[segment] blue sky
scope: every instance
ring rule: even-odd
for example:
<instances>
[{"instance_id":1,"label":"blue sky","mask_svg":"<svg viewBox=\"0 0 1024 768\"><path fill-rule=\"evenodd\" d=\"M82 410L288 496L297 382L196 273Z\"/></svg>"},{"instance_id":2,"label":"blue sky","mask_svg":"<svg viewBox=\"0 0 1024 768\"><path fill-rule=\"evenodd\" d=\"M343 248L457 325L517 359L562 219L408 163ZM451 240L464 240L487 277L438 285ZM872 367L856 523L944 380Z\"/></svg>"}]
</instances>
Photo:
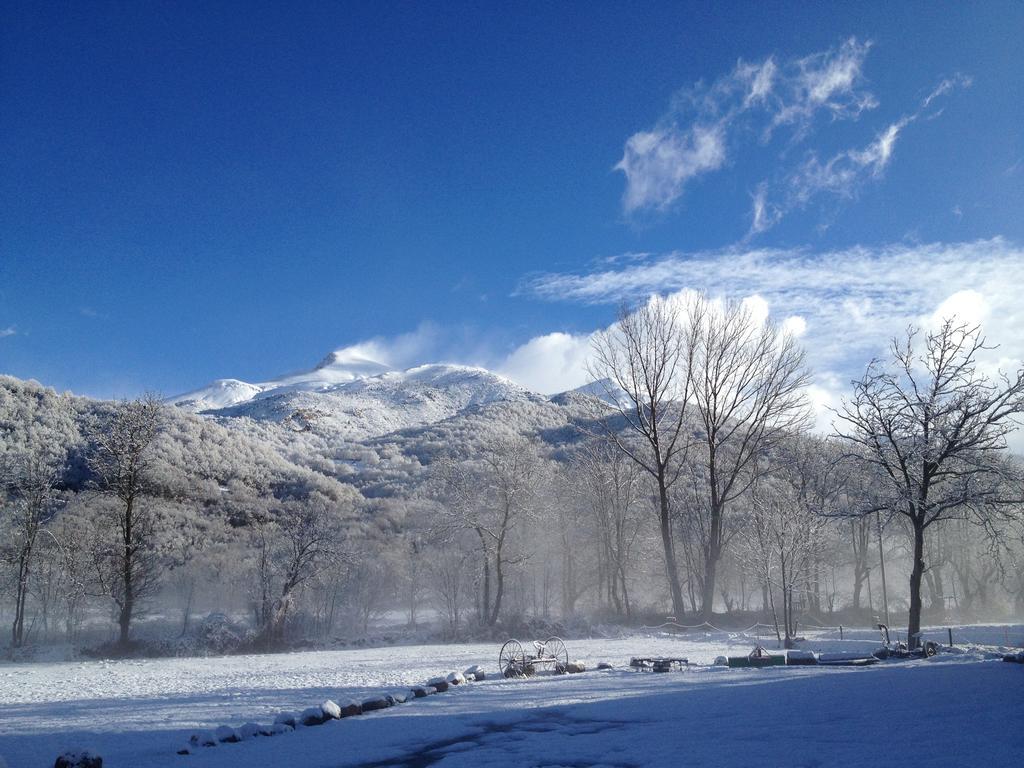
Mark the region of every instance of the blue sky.
<instances>
[{"instance_id":1,"label":"blue sky","mask_svg":"<svg viewBox=\"0 0 1024 768\"><path fill-rule=\"evenodd\" d=\"M984 322L1008 365L1024 358L1017 284L1024 281L1024 4L1012 1L937 8L927 3L795 4L364 4L3 3L0 61L0 371L97 397L182 392L223 376L258 381L312 366L330 350L357 344L398 367L436 360L485 364L545 392L579 383L591 332L611 322L617 302L690 287L760 301L772 315L804 334L825 401L902 325L952 308Z\"/></svg>"}]
</instances>

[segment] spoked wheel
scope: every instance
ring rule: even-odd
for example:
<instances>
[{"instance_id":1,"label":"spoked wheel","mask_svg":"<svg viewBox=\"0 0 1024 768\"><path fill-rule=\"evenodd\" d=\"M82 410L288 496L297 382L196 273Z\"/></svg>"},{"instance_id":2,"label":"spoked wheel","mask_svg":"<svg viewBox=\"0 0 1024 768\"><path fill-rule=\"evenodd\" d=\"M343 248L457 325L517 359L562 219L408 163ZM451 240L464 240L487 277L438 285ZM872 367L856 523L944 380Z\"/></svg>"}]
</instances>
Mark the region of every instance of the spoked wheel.
<instances>
[{"instance_id":1,"label":"spoked wheel","mask_svg":"<svg viewBox=\"0 0 1024 768\"><path fill-rule=\"evenodd\" d=\"M526 675L526 670L527 666L525 653L522 646L518 641L513 639L506 642L499 651L499 668L502 674L505 678L522 677Z\"/></svg>"},{"instance_id":2,"label":"spoked wheel","mask_svg":"<svg viewBox=\"0 0 1024 768\"><path fill-rule=\"evenodd\" d=\"M545 641L545 654L550 658L555 659L555 668L556 672L564 672L568 665L568 653L563 641L559 638L554 636L549 638Z\"/></svg>"}]
</instances>

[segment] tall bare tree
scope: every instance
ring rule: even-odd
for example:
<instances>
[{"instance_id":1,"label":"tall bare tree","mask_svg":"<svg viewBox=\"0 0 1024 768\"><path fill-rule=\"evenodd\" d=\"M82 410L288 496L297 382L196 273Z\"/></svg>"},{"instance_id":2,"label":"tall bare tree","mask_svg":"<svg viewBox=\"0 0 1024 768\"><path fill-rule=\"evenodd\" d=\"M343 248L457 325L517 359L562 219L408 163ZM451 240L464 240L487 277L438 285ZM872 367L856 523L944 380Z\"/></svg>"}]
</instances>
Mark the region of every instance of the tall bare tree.
<instances>
[{"instance_id":1,"label":"tall bare tree","mask_svg":"<svg viewBox=\"0 0 1024 768\"><path fill-rule=\"evenodd\" d=\"M114 506L108 518L113 531L97 562L101 587L115 602L119 610L119 643L128 646L131 623L141 598L156 587L159 558L156 549L157 523L153 504L146 501L145 496L153 488L152 449L163 423L162 406L158 397L149 395L118 405L109 421L95 428L91 435L92 449L88 461L98 490L112 499Z\"/></svg>"},{"instance_id":2,"label":"tall bare tree","mask_svg":"<svg viewBox=\"0 0 1024 768\"><path fill-rule=\"evenodd\" d=\"M658 515L667 578L674 614L681 618L685 611L673 540L670 493L685 464L689 443L689 432L686 417L693 384L692 365L696 338L703 332L707 303L699 294L687 303L655 297L634 310L621 307L616 325L596 336L593 345L594 358L589 369L590 375L605 387L607 397L616 407L629 435L624 437L610 419L605 422L605 435L620 450L651 476L656 486Z\"/></svg>"},{"instance_id":3,"label":"tall bare tree","mask_svg":"<svg viewBox=\"0 0 1024 768\"><path fill-rule=\"evenodd\" d=\"M904 340L892 340L890 361L872 361L861 379L853 383L854 393L839 411L839 435L857 447L852 456L872 468L879 478L881 496L865 513L880 509L904 516L912 537L908 642L916 645L921 625L922 600L921 585L926 566L926 530L955 518L989 519L1020 498L1019 488L1009 481L1013 465L1003 460L1007 437L1024 413L1024 369L1012 376L1001 373L992 378L980 372L978 357L988 348L979 329L951 319L944 321L937 330L926 332L919 348L920 332L911 327Z\"/></svg>"},{"instance_id":4,"label":"tall bare tree","mask_svg":"<svg viewBox=\"0 0 1024 768\"><path fill-rule=\"evenodd\" d=\"M809 378L802 349L792 335L782 331L774 324L755 317L745 303L728 301L707 311L695 337L692 358L692 399L702 430L704 476L707 494L703 505L707 514L707 535L703 545L702 616L709 621L713 610L717 569L727 537L727 512L730 504L749 490L758 476L758 460L782 439L800 429L807 418L804 390Z\"/></svg>"}]
</instances>

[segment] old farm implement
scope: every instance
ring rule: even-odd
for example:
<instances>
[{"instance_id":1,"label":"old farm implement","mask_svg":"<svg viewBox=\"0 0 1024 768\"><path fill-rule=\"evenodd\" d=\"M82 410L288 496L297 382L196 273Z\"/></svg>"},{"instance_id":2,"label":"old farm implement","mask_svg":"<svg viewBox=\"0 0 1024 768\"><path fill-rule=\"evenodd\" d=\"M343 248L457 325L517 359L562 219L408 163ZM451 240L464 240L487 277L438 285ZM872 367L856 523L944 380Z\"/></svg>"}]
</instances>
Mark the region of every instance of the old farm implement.
<instances>
[{"instance_id":1,"label":"old farm implement","mask_svg":"<svg viewBox=\"0 0 1024 768\"><path fill-rule=\"evenodd\" d=\"M878 624L878 628L881 634L882 644L880 648L873 653L874 657L884 660L889 659L903 660L902 659L933 657L938 653L940 648L939 644L933 641L921 641L919 632L915 637L918 641L915 648L908 648L907 644L900 640L898 634L895 641L891 640L888 627L884 624Z\"/></svg>"},{"instance_id":2,"label":"old farm implement","mask_svg":"<svg viewBox=\"0 0 1024 768\"><path fill-rule=\"evenodd\" d=\"M499 651L499 668L503 676L507 678L532 676L537 671L537 667L549 665L557 674L567 671L569 664L567 649L559 637L550 637L544 641L533 641L534 653L527 653L521 643L514 639L508 640Z\"/></svg>"}]
</instances>

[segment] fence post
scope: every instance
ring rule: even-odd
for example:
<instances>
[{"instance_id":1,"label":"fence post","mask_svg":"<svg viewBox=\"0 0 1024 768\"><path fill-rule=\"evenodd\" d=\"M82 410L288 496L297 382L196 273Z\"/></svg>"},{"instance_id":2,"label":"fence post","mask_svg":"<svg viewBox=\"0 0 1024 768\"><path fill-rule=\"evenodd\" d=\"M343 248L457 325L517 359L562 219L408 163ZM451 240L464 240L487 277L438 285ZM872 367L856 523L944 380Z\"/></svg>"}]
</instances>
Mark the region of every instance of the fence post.
<instances>
[{"instance_id":1,"label":"fence post","mask_svg":"<svg viewBox=\"0 0 1024 768\"><path fill-rule=\"evenodd\" d=\"M839 626L840 632L840 636L841 642L843 639L843 626L841 625Z\"/></svg>"},{"instance_id":2,"label":"fence post","mask_svg":"<svg viewBox=\"0 0 1024 768\"><path fill-rule=\"evenodd\" d=\"M949 646L952 647L953 645L952 631L951 628L947 628L949 642Z\"/></svg>"}]
</instances>

